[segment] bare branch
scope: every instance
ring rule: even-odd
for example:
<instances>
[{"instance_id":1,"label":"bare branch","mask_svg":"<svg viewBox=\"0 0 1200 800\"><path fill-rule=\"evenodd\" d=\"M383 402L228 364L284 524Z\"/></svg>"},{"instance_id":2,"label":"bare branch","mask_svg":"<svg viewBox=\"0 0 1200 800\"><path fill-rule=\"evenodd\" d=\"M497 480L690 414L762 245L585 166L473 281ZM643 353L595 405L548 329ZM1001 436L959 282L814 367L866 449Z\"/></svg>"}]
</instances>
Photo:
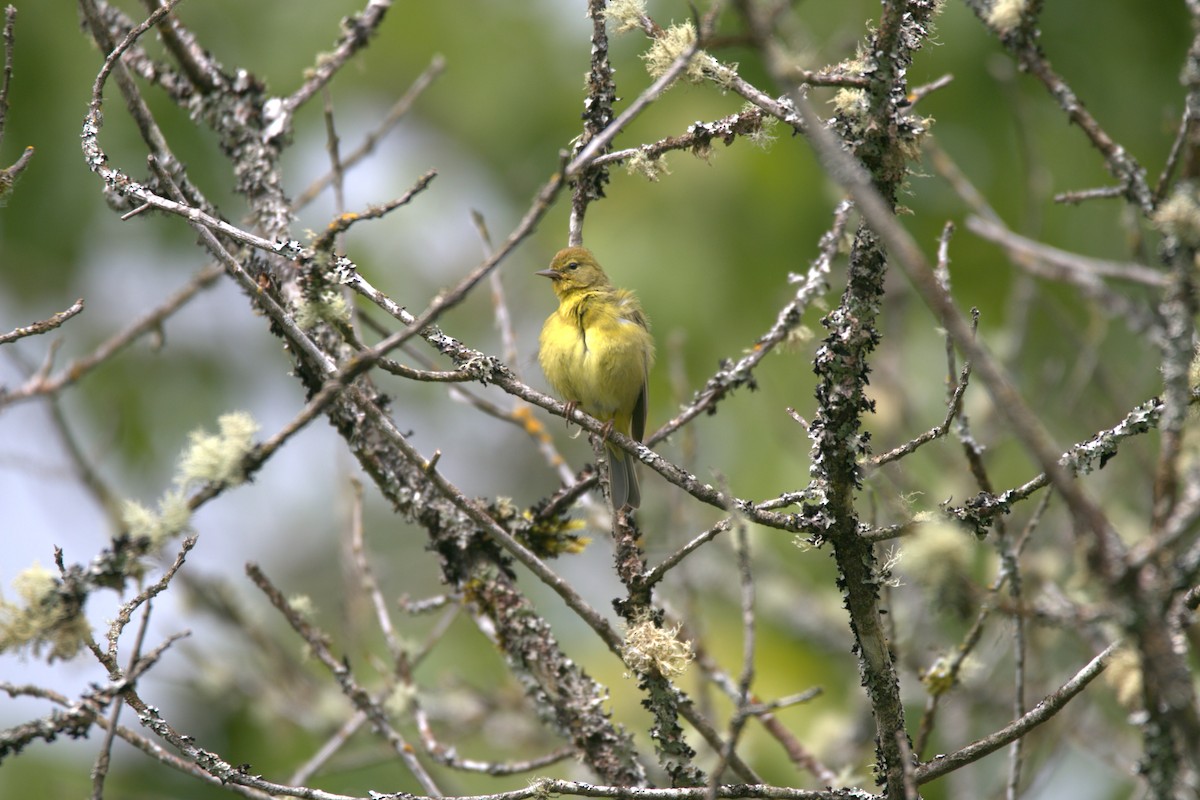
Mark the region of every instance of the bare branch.
<instances>
[{"instance_id":1,"label":"bare branch","mask_svg":"<svg viewBox=\"0 0 1200 800\"><path fill-rule=\"evenodd\" d=\"M11 4L5 7L5 18L2 35L4 52L2 77L0 75L0 143L3 142L5 128L9 106L9 94L13 71L13 56L15 48L14 30L17 11ZM4 194L0 190L0 195Z\"/></svg>"},{"instance_id":2,"label":"bare branch","mask_svg":"<svg viewBox=\"0 0 1200 800\"><path fill-rule=\"evenodd\" d=\"M975 761L1006 745L1056 715L1093 680L1105 669L1119 642L1114 642L1082 668L1075 676L1041 701L1033 709L1004 728L950 754L938 757L919 766L916 771L917 783L923 784Z\"/></svg>"},{"instance_id":3,"label":"bare branch","mask_svg":"<svg viewBox=\"0 0 1200 800\"><path fill-rule=\"evenodd\" d=\"M409 203L415 196L424 191L437 175L437 170L429 170L417 179L413 186L400 197L378 206L369 206L364 212L339 214L313 242L312 248L317 251L329 251L335 237L345 232L357 222L381 218L396 209Z\"/></svg>"},{"instance_id":4,"label":"bare branch","mask_svg":"<svg viewBox=\"0 0 1200 800\"><path fill-rule=\"evenodd\" d=\"M199 272L182 288L168 298L160 305L103 343L90 354L73 361L52 378L36 378L25 385L11 392L0 392L0 406L46 394L54 394L78 381L141 337L159 330L164 322L203 290L210 287L223 272L219 266L210 265ZM79 300L76 304L82 310L83 301Z\"/></svg>"},{"instance_id":5,"label":"bare branch","mask_svg":"<svg viewBox=\"0 0 1200 800\"><path fill-rule=\"evenodd\" d=\"M355 680L347 663L334 657L330 650L328 638L296 610L255 564L246 564L246 573L298 634L305 640L314 656L327 668L336 679L343 692L368 719L376 731L392 748L425 790L434 798L442 795L432 778L416 758L413 750L406 742L402 735L392 727L384 710Z\"/></svg>"},{"instance_id":6,"label":"bare branch","mask_svg":"<svg viewBox=\"0 0 1200 800\"><path fill-rule=\"evenodd\" d=\"M444 70L446 63L442 55L434 55L428 67L416 78L411 86L392 107L377 127L366 135L361 144L341 159L342 168L346 173L374 152L379 143L408 113L415 102ZM317 179L300 194L293 203L293 208L297 210L305 207L332 183L334 175L330 172Z\"/></svg>"},{"instance_id":7,"label":"bare branch","mask_svg":"<svg viewBox=\"0 0 1200 800\"><path fill-rule=\"evenodd\" d=\"M294 113L328 83L341 68L359 51L364 48L382 23L385 15L392 5L391 0L368 0L363 11L342 19L342 35L332 52L322 55L310 72L310 77L290 96L267 101L263 109L267 122L263 134L266 142L276 139L289 130Z\"/></svg>"},{"instance_id":8,"label":"bare branch","mask_svg":"<svg viewBox=\"0 0 1200 800\"><path fill-rule=\"evenodd\" d=\"M25 326L16 328L6 334L0 334L0 345L7 344L22 338L43 334L60 326L69 319L83 311L85 301L81 298L75 301L72 305L62 311L58 312L51 317Z\"/></svg>"}]
</instances>

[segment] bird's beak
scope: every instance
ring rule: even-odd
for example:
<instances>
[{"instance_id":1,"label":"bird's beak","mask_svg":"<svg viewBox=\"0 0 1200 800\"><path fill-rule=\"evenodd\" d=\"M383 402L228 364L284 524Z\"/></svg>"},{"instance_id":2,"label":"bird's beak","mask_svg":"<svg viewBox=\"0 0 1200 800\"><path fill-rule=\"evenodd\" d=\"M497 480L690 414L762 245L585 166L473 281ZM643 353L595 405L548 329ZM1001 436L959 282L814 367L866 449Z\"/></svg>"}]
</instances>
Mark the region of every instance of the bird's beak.
<instances>
[{"instance_id":1,"label":"bird's beak","mask_svg":"<svg viewBox=\"0 0 1200 800\"><path fill-rule=\"evenodd\" d=\"M547 270L538 271L533 274L553 279L551 280L556 280L560 277L559 273L558 273L551 269L545 269Z\"/></svg>"}]
</instances>

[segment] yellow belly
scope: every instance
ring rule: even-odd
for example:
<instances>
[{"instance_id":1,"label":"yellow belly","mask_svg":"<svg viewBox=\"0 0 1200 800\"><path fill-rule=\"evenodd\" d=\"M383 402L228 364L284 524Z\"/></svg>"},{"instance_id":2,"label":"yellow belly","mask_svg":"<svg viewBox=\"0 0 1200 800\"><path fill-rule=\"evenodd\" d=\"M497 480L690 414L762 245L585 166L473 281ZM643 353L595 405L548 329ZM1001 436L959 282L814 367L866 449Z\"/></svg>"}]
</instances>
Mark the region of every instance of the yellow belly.
<instances>
[{"instance_id":1,"label":"yellow belly","mask_svg":"<svg viewBox=\"0 0 1200 800\"><path fill-rule=\"evenodd\" d=\"M577 403L584 411L602 421L613 421L618 430L628 434L631 415L647 376L649 332L630 321L616 319L608 320L589 326L586 333L556 313L547 320L540 340L539 361L555 392L565 400Z\"/></svg>"}]
</instances>

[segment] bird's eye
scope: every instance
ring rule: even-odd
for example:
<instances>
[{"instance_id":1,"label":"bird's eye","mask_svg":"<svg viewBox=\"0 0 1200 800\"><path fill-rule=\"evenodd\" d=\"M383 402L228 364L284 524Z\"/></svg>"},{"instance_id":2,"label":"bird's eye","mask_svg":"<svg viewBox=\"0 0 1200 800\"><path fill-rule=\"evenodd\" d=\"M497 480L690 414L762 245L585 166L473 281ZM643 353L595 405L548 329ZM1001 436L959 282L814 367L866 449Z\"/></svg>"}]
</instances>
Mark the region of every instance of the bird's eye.
<instances>
[{"instance_id":1,"label":"bird's eye","mask_svg":"<svg viewBox=\"0 0 1200 800\"><path fill-rule=\"evenodd\" d=\"M567 267L571 270L576 270L579 266L578 262L570 262Z\"/></svg>"}]
</instances>

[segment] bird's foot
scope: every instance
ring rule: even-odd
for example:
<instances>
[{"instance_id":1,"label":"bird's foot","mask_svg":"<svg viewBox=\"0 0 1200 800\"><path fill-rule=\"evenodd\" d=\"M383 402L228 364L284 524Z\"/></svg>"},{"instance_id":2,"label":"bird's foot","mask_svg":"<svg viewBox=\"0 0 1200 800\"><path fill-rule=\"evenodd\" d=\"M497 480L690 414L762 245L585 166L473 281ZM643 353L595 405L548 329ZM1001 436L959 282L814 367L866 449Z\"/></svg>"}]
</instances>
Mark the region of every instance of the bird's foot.
<instances>
[{"instance_id":1,"label":"bird's foot","mask_svg":"<svg viewBox=\"0 0 1200 800\"><path fill-rule=\"evenodd\" d=\"M566 401L564 414L566 427L569 429L573 422L573 416L575 411L579 405L577 401ZM575 439L579 437L585 430L580 427L570 434L570 438Z\"/></svg>"}]
</instances>

